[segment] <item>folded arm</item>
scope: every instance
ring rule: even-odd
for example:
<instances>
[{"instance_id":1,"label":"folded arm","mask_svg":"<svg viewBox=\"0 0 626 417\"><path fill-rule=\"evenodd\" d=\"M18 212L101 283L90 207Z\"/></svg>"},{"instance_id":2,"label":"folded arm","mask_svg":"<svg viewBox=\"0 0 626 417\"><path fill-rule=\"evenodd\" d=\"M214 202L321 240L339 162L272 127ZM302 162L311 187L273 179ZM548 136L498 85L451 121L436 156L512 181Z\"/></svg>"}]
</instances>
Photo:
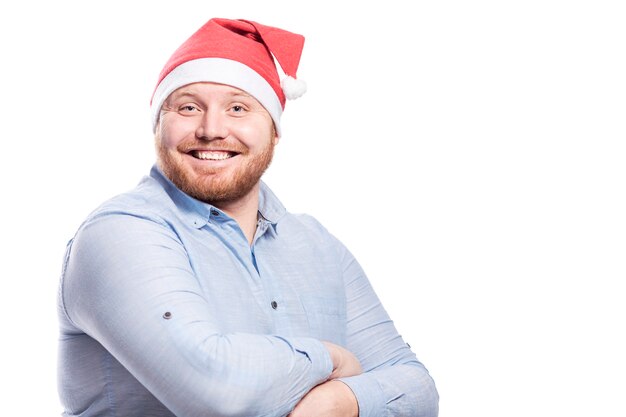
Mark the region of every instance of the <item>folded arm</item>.
<instances>
[{"instance_id":1,"label":"folded arm","mask_svg":"<svg viewBox=\"0 0 626 417\"><path fill-rule=\"evenodd\" d=\"M128 370L165 405L177 415L194 416L214 415L219 416L285 416L310 389L328 378L334 366L327 349L319 340L303 337L290 338L246 333L222 333L189 263L187 253L174 232L165 225L151 220L125 215L108 215L94 220L81 229L71 247L62 287L65 312L75 325L100 343Z\"/></svg>"}]
</instances>

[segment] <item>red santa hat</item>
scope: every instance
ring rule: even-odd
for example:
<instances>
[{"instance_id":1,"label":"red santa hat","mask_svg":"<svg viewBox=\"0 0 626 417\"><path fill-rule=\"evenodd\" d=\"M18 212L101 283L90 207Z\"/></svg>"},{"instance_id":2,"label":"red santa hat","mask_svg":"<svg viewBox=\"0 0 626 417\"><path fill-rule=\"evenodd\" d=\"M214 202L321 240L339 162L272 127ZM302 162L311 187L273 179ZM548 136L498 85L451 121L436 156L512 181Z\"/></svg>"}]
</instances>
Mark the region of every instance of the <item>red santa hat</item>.
<instances>
[{"instance_id":1,"label":"red santa hat","mask_svg":"<svg viewBox=\"0 0 626 417\"><path fill-rule=\"evenodd\" d=\"M234 20L219 18L212 18L179 47L170 58L161 72L151 100L152 125L154 131L158 122L161 107L169 95L178 88L196 82L213 82L230 85L245 91L257 99L271 115L279 135L280 133L280 118L285 106L286 99L296 99L306 92L306 85L303 81L295 79L304 43L304 36L247 20ZM275 61L277 61L285 76L281 81Z\"/></svg>"}]
</instances>

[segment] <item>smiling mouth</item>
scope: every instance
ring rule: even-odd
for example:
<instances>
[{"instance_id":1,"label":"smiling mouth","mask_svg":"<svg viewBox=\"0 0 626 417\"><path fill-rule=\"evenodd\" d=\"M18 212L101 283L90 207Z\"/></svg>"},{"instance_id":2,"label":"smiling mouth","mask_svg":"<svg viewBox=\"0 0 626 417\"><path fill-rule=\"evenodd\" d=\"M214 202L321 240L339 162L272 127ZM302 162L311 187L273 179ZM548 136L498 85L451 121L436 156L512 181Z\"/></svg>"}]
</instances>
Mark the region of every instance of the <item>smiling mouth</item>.
<instances>
[{"instance_id":1,"label":"smiling mouth","mask_svg":"<svg viewBox=\"0 0 626 417\"><path fill-rule=\"evenodd\" d=\"M196 159L205 160L211 160L216 161L225 160L233 157L239 154L237 152L217 150L211 151L194 150L188 153Z\"/></svg>"}]
</instances>

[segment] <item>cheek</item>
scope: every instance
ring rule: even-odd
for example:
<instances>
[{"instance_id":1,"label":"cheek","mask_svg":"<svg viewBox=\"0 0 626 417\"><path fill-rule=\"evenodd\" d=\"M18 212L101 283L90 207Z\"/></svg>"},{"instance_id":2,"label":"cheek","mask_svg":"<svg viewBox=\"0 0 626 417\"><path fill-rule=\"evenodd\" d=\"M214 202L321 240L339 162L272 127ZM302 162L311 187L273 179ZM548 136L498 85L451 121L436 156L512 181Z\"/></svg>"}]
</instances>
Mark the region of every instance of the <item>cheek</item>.
<instances>
[{"instance_id":1,"label":"cheek","mask_svg":"<svg viewBox=\"0 0 626 417\"><path fill-rule=\"evenodd\" d=\"M260 123L258 124L243 124L236 128L237 132L232 131L240 141L247 147L252 150L257 149L257 150L264 149L269 143L274 142L274 145L278 140L274 131L273 124Z\"/></svg>"},{"instance_id":2,"label":"cheek","mask_svg":"<svg viewBox=\"0 0 626 417\"><path fill-rule=\"evenodd\" d=\"M165 120L160 123L157 130L157 134L160 141L160 146L164 148L175 148L187 137L191 134L193 136L193 130L184 124L178 123L172 123Z\"/></svg>"}]
</instances>

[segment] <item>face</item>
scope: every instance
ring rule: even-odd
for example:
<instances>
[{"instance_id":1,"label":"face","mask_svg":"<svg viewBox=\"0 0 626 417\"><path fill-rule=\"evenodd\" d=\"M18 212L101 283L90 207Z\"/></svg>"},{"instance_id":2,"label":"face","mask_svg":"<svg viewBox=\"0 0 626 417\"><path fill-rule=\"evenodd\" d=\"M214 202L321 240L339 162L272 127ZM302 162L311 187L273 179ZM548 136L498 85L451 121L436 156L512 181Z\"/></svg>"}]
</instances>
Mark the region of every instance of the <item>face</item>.
<instances>
[{"instance_id":1,"label":"face","mask_svg":"<svg viewBox=\"0 0 626 417\"><path fill-rule=\"evenodd\" d=\"M180 189L194 198L217 206L233 203L258 191L259 179L271 163L274 147L278 141L271 116L256 99L239 89L226 85L211 83L195 83L180 88L172 93L162 106L155 139L159 166L166 176Z\"/></svg>"}]
</instances>

